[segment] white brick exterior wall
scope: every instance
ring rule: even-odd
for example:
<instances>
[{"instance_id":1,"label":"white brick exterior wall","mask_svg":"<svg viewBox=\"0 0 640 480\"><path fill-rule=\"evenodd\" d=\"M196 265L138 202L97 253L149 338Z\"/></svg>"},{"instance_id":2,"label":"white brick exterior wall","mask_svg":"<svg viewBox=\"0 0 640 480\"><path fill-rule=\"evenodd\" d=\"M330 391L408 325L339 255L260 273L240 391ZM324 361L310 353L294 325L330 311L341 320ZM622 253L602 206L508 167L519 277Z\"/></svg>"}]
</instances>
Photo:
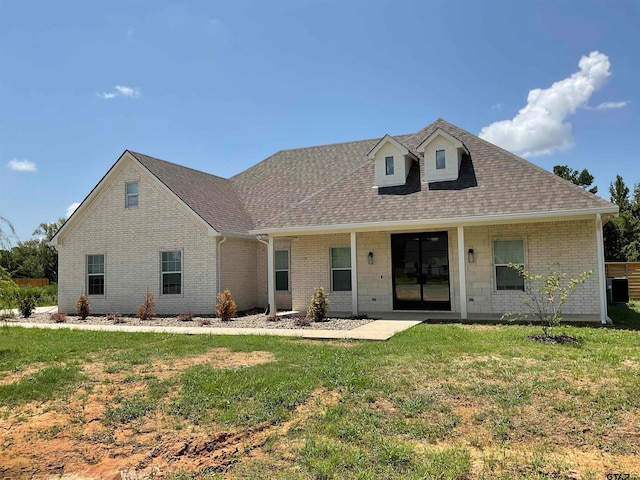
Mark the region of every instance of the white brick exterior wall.
<instances>
[{"instance_id":1,"label":"white brick exterior wall","mask_svg":"<svg viewBox=\"0 0 640 480\"><path fill-rule=\"evenodd\" d=\"M485 227L470 227L465 229L465 251L473 247L476 259L474 264L467 263L467 295L474 300L468 302L469 313L501 312L522 310L523 292L497 291L495 287L495 275L493 265L493 240L504 239L523 239L525 243L525 268L535 274L545 274L554 269L567 274L568 278L576 278L582 271L593 270L593 274L584 285L578 286L565 305L564 312L570 314L599 314L598 273L595 226L595 220L499 225Z\"/></svg>"},{"instance_id":2,"label":"white brick exterior wall","mask_svg":"<svg viewBox=\"0 0 640 480\"><path fill-rule=\"evenodd\" d=\"M147 287L155 296L158 315L190 311L211 314L215 311L216 283L216 238L207 236L206 228L190 211L182 206L148 173L128 159L115 168L113 181L80 212L79 223L71 227L59 241L59 310L74 314L76 298L86 289L86 254L105 254L105 296L90 296L91 312L101 314L117 311L123 314L136 313ZM161 295L160 257L163 250L182 250L182 295ZM139 207L125 209L125 183L139 181Z\"/></svg>"},{"instance_id":3,"label":"white brick exterior wall","mask_svg":"<svg viewBox=\"0 0 640 480\"><path fill-rule=\"evenodd\" d=\"M224 243L220 243L221 279L221 290L229 289L239 311L250 309L260 306L256 284L258 264L258 247L259 243L255 240L231 238L227 238Z\"/></svg>"},{"instance_id":4,"label":"white brick exterior wall","mask_svg":"<svg viewBox=\"0 0 640 480\"><path fill-rule=\"evenodd\" d=\"M297 240L291 242L291 262L290 266L292 290L292 309L305 313L315 287L322 286L330 302L329 309L333 312L340 312L351 311L352 306L351 299L351 292L331 292L330 248L335 247L350 247L350 234L330 234L326 235L299 236Z\"/></svg>"}]
</instances>

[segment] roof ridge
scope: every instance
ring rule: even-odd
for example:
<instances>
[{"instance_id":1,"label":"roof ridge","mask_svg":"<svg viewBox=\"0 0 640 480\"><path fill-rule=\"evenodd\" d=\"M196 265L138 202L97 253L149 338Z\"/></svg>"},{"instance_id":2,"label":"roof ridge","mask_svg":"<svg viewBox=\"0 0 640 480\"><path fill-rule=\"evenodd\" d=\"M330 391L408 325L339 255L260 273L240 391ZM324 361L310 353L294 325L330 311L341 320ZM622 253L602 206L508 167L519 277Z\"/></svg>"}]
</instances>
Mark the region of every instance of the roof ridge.
<instances>
[{"instance_id":1,"label":"roof ridge","mask_svg":"<svg viewBox=\"0 0 640 480\"><path fill-rule=\"evenodd\" d=\"M154 161L162 162L170 165L184 169L190 170L194 172L216 178L221 180L230 181L230 178L220 177L222 176L217 175L180 164L155 157L143 153L131 151L127 149L127 151L134 156L139 155L143 156Z\"/></svg>"}]
</instances>

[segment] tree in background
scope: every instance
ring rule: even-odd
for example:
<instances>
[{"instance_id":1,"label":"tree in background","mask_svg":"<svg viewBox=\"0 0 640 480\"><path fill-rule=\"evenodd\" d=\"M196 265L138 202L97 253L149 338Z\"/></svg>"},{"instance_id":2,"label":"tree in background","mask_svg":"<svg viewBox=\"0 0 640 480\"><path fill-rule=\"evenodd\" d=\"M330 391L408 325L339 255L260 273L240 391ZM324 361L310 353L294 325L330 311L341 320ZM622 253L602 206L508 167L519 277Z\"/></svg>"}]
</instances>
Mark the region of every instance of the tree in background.
<instances>
[{"instance_id":1,"label":"tree in background","mask_svg":"<svg viewBox=\"0 0 640 480\"><path fill-rule=\"evenodd\" d=\"M640 182L635 184L632 197L630 197L630 190L625 183L621 175L617 175L615 181L611 183L609 189L610 201L619 207L619 216L611 219L604 225L603 229L605 256L605 261L640 261ZM553 173L577 185L594 194L597 192L597 187L588 188L594 183L594 177L585 169L580 172L564 165L556 165L553 169Z\"/></svg>"},{"instance_id":2,"label":"tree in background","mask_svg":"<svg viewBox=\"0 0 640 480\"><path fill-rule=\"evenodd\" d=\"M587 169L583 169L580 173L578 170L574 170L565 165L557 165L552 168L554 174L571 182L594 194L596 194L598 190L597 186L590 187L594 181L594 177L589 173Z\"/></svg>"},{"instance_id":3,"label":"tree in background","mask_svg":"<svg viewBox=\"0 0 640 480\"><path fill-rule=\"evenodd\" d=\"M633 198L629 197L630 190L626 185L622 177L618 174L615 181L610 184L610 201L619 207L619 216L610 220L603 228L605 248L605 261L640 261L640 183L635 184Z\"/></svg>"},{"instance_id":4,"label":"tree in background","mask_svg":"<svg viewBox=\"0 0 640 480\"><path fill-rule=\"evenodd\" d=\"M9 250L4 250L0 251L0 266L4 267L10 274L14 278L47 278L51 282L56 283L57 279L58 261L57 252L54 247L49 246L48 243L66 220L62 217L56 221L49 223L41 223L32 234L39 238L36 238L21 242Z\"/></svg>"},{"instance_id":5,"label":"tree in background","mask_svg":"<svg viewBox=\"0 0 640 480\"><path fill-rule=\"evenodd\" d=\"M10 221L6 218L0 215L0 249L6 249L10 247L11 243L11 238L16 236L14 227ZM3 230L2 225L3 224L7 225Z\"/></svg>"}]
</instances>

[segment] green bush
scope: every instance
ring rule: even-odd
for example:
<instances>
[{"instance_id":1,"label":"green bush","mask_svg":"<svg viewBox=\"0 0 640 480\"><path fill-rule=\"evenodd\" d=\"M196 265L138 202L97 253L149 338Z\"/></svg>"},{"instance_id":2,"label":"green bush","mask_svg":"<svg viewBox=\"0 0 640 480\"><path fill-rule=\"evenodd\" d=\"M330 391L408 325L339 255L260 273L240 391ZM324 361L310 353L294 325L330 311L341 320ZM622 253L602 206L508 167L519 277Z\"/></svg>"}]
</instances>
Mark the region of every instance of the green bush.
<instances>
[{"instance_id":1,"label":"green bush","mask_svg":"<svg viewBox=\"0 0 640 480\"><path fill-rule=\"evenodd\" d=\"M29 318L32 314L35 308L36 302L34 292L30 289L26 288L24 289L20 289L18 296L18 308L20 312L24 318Z\"/></svg>"},{"instance_id":2,"label":"green bush","mask_svg":"<svg viewBox=\"0 0 640 480\"><path fill-rule=\"evenodd\" d=\"M7 271L0 266L0 314L8 314L10 310L14 307L19 289L16 283L11 278Z\"/></svg>"}]
</instances>

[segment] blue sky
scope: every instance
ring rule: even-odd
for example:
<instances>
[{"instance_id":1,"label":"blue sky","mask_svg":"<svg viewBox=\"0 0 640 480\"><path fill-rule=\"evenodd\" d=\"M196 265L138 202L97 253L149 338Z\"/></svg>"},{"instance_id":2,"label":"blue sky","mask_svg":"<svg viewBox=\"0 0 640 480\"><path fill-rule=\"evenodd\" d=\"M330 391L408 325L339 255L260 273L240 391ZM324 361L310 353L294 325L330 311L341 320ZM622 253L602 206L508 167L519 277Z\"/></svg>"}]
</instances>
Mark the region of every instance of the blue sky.
<instances>
[{"instance_id":1,"label":"blue sky","mask_svg":"<svg viewBox=\"0 0 640 480\"><path fill-rule=\"evenodd\" d=\"M65 216L69 207L82 201L126 148L225 177L232 176L278 150L415 132L439 117L510 149L548 170L559 163L594 174L600 195L608 199L608 185L620 173L630 187L640 180L636 143L639 121L638 80L640 76L640 2L634 1L364 1L334 0L256 1L192 1L136 0L100 2L0 0L0 214L13 222L20 240L27 240L39 223Z\"/></svg>"}]
</instances>

